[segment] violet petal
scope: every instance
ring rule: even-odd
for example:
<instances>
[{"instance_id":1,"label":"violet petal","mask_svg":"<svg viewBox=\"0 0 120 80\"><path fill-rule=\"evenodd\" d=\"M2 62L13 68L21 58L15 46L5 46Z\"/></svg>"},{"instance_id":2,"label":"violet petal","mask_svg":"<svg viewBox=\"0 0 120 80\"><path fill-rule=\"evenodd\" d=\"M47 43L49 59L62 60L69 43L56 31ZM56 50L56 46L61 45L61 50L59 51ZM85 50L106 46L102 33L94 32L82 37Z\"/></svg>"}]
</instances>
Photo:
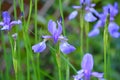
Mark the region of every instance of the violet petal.
<instances>
[{"instance_id":1,"label":"violet petal","mask_svg":"<svg viewBox=\"0 0 120 80\"><path fill-rule=\"evenodd\" d=\"M2 14L4 23L7 24L9 24L11 19L10 20L10 16L8 12L6 11L5 10Z\"/></svg>"},{"instance_id":2,"label":"violet petal","mask_svg":"<svg viewBox=\"0 0 120 80\"><path fill-rule=\"evenodd\" d=\"M99 78L102 78L103 77L103 73L93 72L92 71L92 76Z\"/></svg>"},{"instance_id":3,"label":"violet petal","mask_svg":"<svg viewBox=\"0 0 120 80\"><path fill-rule=\"evenodd\" d=\"M86 53L83 58L81 64L81 66L83 70L91 71L93 69L93 65L94 63L92 55L88 53Z\"/></svg>"},{"instance_id":4,"label":"violet petal","mask_svg":"<svg viewBox=\"0 0 120 80\"><path fill-rule=\"evenodd\" d=\"M114 22L110 22L108 26L108 30L110 34L113 38L117 38L120 37L120 33L118 32L119 30L119 26Z\"/></svg>"},{"instance_id":5,"label":"violet petal","mask_svg":"<svg viewBox=\"0 0 120 80\"><path fill-rule=\"evenodd\" d=\"M68 17L69 20L71 20L75 18L78 14L78 11L75 11L71 12L71 13Z\"/></svg>"},{"instance_id":6,"label":"violet petal","mask_svg":"<svg viewBox=\"0 0 120 80\"><path fill-rule=\"evenodd\" d=\"M65 41L61 41L60 45L60 49L62 52L63 53L68 54L72 52L76 49L75 47L69 44L67 44L69 43Z\"/></svg>"},{"instance_id":7,"label":"violet petal","mask_svg":"<svg viewBox=\"0 0 120 80\"><path fill-rule=\"evenodd\" d=\"M88 33L88 37L92 37L97 36L100 32L98 28L93 29L91 32Z\"/></svg>"},{"instance_id":8,"label":"violet petal","mask_svg":"<svg viewBox=\"0 0 120 80\"><path fill-rule=\"evenodd\" d=\"M54 21L50 20L49 19L48 26L48 31L53 35L55 33L56 29L56 23Z\"/></svg>"},{"instance_id":9,"label":"violet petal","mask_svg":"<svg viewBox=\"0 0 120 80\"><path fill-rule=\"evenodd\" d=\"M84 19L88 22L92 22L97 20L97 19L91 12L87 12L89 13L86 13Z\"/></svg>"},{"instance_id":10,"label":"violet petal","mask_svg":"<svg viewBox=\"0 0 120 80\"><path fill-rule=\"evenodd\" d=\"M39 43L32 46L32 51L33 49L35 53L43 52L46 48L46 44L45 41L43 41Z\"/></svg>"}]
</instances>

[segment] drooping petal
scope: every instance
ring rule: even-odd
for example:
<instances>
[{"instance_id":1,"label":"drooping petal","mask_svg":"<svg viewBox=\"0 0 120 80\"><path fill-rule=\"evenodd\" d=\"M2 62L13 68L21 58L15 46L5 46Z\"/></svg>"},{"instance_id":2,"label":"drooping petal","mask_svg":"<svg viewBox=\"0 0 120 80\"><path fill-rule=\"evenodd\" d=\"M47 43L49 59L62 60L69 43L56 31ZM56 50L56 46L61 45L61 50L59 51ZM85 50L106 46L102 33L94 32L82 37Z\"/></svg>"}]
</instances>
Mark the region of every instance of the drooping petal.
<instances>
[{"instance_id":1,"label":"drooping petal","mask_svg":"<svg viewBox=\"0 0 120 80\"><path fill-rule=\"evenodd\" d=\"M103 23L100 19L94 26L94 28L97 28L104 27L104 21Z\"/></svg>"},{"instance_id":2,"label":"drooping petal","mask_svg":"<svg viewBox=\"0 0 120 80\"><path fill-rule=\"evenodd\" d=\"M93 3L89 6L94 7L97 5Z\"/></svg>"},{"instance_id":3,"label":"drooping petal","mask_svg":"<svg viewBox=\"0 0 120 80\"><path fill-rule=\"evenodd\" d=\"M88 22L92 22L97 20L97 19L91 12L87 12L89 13L86 13L84 19Z\"/></svg>"},{"instance_id":4,"label":"drooping petal","mask_svg":"<svg viewBox=\"0 0 120 80\"><path fill-rule=\"evenodd\" d=\"M78 11L73 11L68 17L69 20L71 20L75 18L78 14Z\"/></svg>"},{"instance_id":5,"label":"drooping petal","mask_svg":"<svg viewBox=\"0 0 120 80\"><path fill-rule=\"evenodd\" d=\"M45 35L47 36L42 36L42 38L47 39L53 38L51 37L53 36Z\"/></svg>"},{"instance_id":6,"label":"drooping petal","mask_svg":"<svg viewBox=\"0 0 120 80\"><path fill-rule=\"evenodd\" d=\"M10 30L12 28L8 25L4 25L2 29L1 27L1 30Z\"/></svg>"},{"instance_id":7,"label":"drooping petal","mask_svg":"<svg viewBox=\"0 0 120 80\"><path fill-rule=\"evenodd\" d=\"M33 49L35 53L43 52L46 48L46 44L45 41L43 41L39 43L32 46L32 51Z\"/></svg>"},{"instance_id":8,"label":"drooping petal","mask_svg":"<svg viewBox=\"0 0 120 80\"><path fill-rule=\"evenodd\" d=\"M83 58L81 64L81 66L83 70L87 70L88 72L92 70L93 69L93 65L94 63L92 55L88 53L86 53Z\"/></svg>"},{"instance_id":9,"label":"drooping petal","mask_svg":"<svg viewBox=\"0 0 120 80\"><path fill-rule=\"evenodd\" d=\"M77 9L81 9L83 7L81 6L74 6L76 5L72 6L72 8Z\"/></svg>"},{"instance_id":10,"label":"drooping petal","mask_svg":"<svg viewBox=\"0 0 120 80\"><path fill-rule=\"evenodd\" d=\"M81 80L84 75L83 73L81 74L80 74L73 76L74 80Z\"/></svg>"},{"instance_id":11,"label":"drooping petal","mask_svg":"<svg viewBox=\"0 0 120 80\"><path fill-rule=\"evenodd\" d=\"M97 36L100 32L101 31L97 28L94 29L90 32L88 33L88 37L92 37Z\"/></svg>"},{"instance_id":12,"label":"drooping petal","mask_svg":"<svg viewBox=\"0 0 120 80\"><path fill-rule=\"evenodd\" d=\"M21 20L16 20L18 21L13 21L9 24L12 26L17 24L21 24L22 23Z\"/></svg>"},{"instance_id":13,"label":"drooping petal","mask_svg":"<svg viewBox=\"0 0 120 80\"><path fill-rule=\"evenodd\" d=\"M11 19L10 20L10 16L8 12L6 11L5 10L2 14L3 20L5 24L9 24Z\"/></svg>"},{"instance_id":14,"label":"drooping petal","mask_svg":"<svg viewBox=\"0 0 120 80\"><path fill-rule=\"evenodd\" d=\"M76 49L75 47L69 44L67 44L69 43L65 41L61 41L60 45L60 49L63 53L68 54L72 52Z\"/></svg>"},{"instance_id":15,"label":"drooping petal","mask_svg":"<svg viewBox=\"0 0 120 80\"><path fill-rule=\"evenodd\" d=\"M77 75L73 76L74 78L74 80L81 80L84 75L84 71L83 70L79 70L77 73Z\"/></svg>"},{"instance_id":16,"label":"drooping petal","mask_svg":"<svg viewBox=\"0 0 120 80\"><path fill-rule=\"evenodd\" d=\"M2 22L0 22L0 26L4 26L4 23Z\"/></svg>"},{"instance_id":17,"label":"drooping petal","mask_svg":"<svg viewBox=\"0 0 120 80\"><path fill-rule=\"evenodd\" d=\"M92 72L92 76L99 78L102 78L104 73Z\"/></svg>"},{"instance_id":18,"label":"drooping petal","mask_svg":"<svg viewBox=\"0 0 120 80\"><path fill-rule=\"evenodd\" d=\"M53 35L56 31L56 23L54 21L50 20L49 19L48 26L48 31Z\"/></svg>"},{"instance_id":19,"label":"drooping petal","mask_svg":"<svg viewBox=\"0 0 120 80\"><path fill-rule=\"evenodd\" d=\"M108 26L108 30L110 34L113 38L119 38L120 36L120 32L118 32L119 30L119 26L114 22L110 22Z\"/></svg>"}]
</instances>

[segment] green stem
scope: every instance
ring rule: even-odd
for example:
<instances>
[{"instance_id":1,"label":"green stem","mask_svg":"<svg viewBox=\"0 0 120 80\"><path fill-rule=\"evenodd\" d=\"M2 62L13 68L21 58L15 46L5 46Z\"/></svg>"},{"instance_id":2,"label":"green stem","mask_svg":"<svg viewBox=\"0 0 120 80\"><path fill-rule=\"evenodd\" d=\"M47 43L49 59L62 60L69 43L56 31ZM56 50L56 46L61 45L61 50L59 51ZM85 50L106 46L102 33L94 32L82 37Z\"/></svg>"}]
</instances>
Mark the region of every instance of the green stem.
<instances>
[{"instance_id":1,"label":"green stem","mask_svg":"<svg viewBox=\"0 0 120 80\"><path fill-rule=\"evenodd\" d=\"M5 64L7 65L8 63L7 55L5 43L4 36L4 35L2 31L2 45L4 53ZM9 68L10 67L6 66L5 75L6 78L3 79L9 80Z\"/></svg>"},{"instance_id":2,"label":"green stem","mask_svg":"<svg viewBox=\"0 0 120 80\"><path fill-rule=\"evenodd\" d=\"M18 78L17 74L18 70L17 71L18 64L16 51L16 41L13 42L15 42L14 45L14 47L12 43L12 38L9 32L8 31L8 36L9 38L12 51L12 55L13 65L15 73L16 80L18 79L17 76Z\"/></svg>"},{"instance_id":3,"label":"green stem","mask_svg":"<svg viewBox=\"0 0 120 80\"><path fill-rule=\"evenodd\" d=\"M82 60L83 52L83 34L84 30L83 32L84 24L84 16L83 18L84 14L82 9L81 11L80 20L80 30L81 28L80 33L80 45L81 43L80 47L81 45L80 50L81 58Z\"/></svg>"},{"instance_id":4,"label":"green stem","mask_svg":"<svg viewBox=\"0 0 120 80\"><path fill-rule=\"evenodd\" d=\"M89 30L89 23L87 21L85 26L86 38L86 52L89 52L89 40L88 36Z\"/></svg>"},{"instance_id":5,"label":"green stem","mask_svg":"<svg viewBox=\"0 0 120 80\"><path fill-rule=\"evenodd\" d=\"M60 49L58 53L56 53L56 57L58 68L59 80L62 80L61 69L61 64L60 53Z\"/></svg>"},{"instance_id":6,"label":"green stem","mask_svg":"<svg viewBox=\"0 0 120 80\"><path fill-rule=\"evenodd\" d=\"M59 0L59 4L60 12L62 19L63 32L64 37L65 35L65 28L64 21L63 10L62 5L63 7L62 2L63 1Z\"/></svg>"},{"instance_id":7,"label":"green stem","mask_svg":"<svg viewBox=\"0 0 120 80\"><path fill-rule=\"evenodd\" d=\"M69 77L70 73L70 69L68 68L70 68L68 64L66 62L66 70L67 68L66 73L66 80L70 80ZM67 60L69 61L68 57Z\"/></svg>"},{"instance_id":8,"label":"green stem","mask_svg":"<svg viewBox=\"0 0 120 80\"><path fill-rule=\"evenodd\" d=\"M108 43L108 30L107 32L108 28L108 22L107 20L105 25L104 32L104 38L103 36L104 42L104 76L106 80L107 78L107 55Z\"/></svg>"}]
</instances>

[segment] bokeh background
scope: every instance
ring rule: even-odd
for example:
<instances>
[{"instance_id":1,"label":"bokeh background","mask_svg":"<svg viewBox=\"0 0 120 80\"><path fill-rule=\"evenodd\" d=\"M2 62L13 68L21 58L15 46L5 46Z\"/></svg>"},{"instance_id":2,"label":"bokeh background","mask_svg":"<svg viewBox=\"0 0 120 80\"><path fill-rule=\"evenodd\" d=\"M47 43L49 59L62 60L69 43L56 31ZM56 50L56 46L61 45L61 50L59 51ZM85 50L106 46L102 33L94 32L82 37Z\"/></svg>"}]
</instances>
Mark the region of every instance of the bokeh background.
<instances>
[{"instance_id":1,"label":"bokeh background","mask_svg":"<svg viewBox=\"0 0 120 80\"><path fill-rule=\"evenodd\" d=\"M35 17L35 13L34 6L35 8L34 0L33 0L32 7L33 7L32 12L32 14L30 18L30 22L28 27L28 33L31 44L32 45L36 44L35 39L35 34L34 21L36 18L37 22L37 28L38 42L42 41L42 40L41 36L44 35L49 34L49 33L47 29L47 24L50 19L55 20L59 20L60 16L59 4L59 0L38 0L37 3L37 17ZM73 11L75 10L70 6L75 5L79 5L79 0L62 0L64 16L65 26L66 35L69 40L68 42L76 47L76 51L68 55L67 55L71 64L77 69L75 70L79 70L82 68L80 67L81 61L79 53L81 51L79 50L80 46L80 38L77 36L80 36L80 30L79 23L80 25L79 17L70 21L68 19L68 15ZM9 80L15 80L15 75L12 63L11 47L9 42L8 35L6 31L0 31L0 80L7 80L6 77L6 72L7 72L9 76ZM40 63L40 67L41 71L40 72L41 76L41 80L52 80L50 77L54 78L52 79L54 80L57 80L56 71L57 71L55 66L56 66L53 55L51 53L49 46L48 46L46 50L44 52L40 53L40 57L39 59ZM111 80L120 80L120 38L116 39L113 39L111 36L109 39L110 51L109 49L110 59L110 63L111 68L108 74L109 75ZM89 53L92 53L94 58L94 67L93 71L103 72L104 71L103 64L104 59L103 58L103 29L101 29L101 32L99 36L91 38L89 38ZM21 57L20 58L21 62L20 63L20 69L22 74L21 77L22 77L21 80L26 80L27 67L26 66L26 51L24 43L25 43L22 36L27 34L22 34L22 27L25 27L21 25L21 26L12 27L14 28L11 30L11 34L17 31L19 38L19 43L17 43L17 47L18 45L19 47L18 51ZM7 11L10 13L12 21L13 20L15 20L14 13L14 4L13 0L0 0L0 22L2 19L2 13L3 11ZM30 0L23 0L24 2L24 15L20 8L21 4L18 0L16 0L16 5L17 7L15 8L17 12L16 18L18 19L22 19L20 18L23 17L27 20L29 12ZM96 3L95 9L100 12L102 12L102 7L108 4L114 4L114 2L118 2L119 6L119 11L120 9L120 0L92 0L93 3ZM115 21L119 26L120 24L120 13L116 16ZM72 68L70 68L70 80L73 80L72 76L76 74ZM35 76L33 74L32 67L30 67L31 71L31 80L35 80L33 76ZM35 63L37 64L36 57L37 59L37 55L36 53L35 55L33 51L34 62ZM95 23L89 23L90 25L90 31ZM52 45L54 45L50 42L49 42L46 44ZM84 49L85 51L86 47L86 46L84 46ZM64 64L65 65L63 62L63 68L64 68ZM64 69L63 70L63 74L64 73ZM83 53L88 53L86 52L84 51L85 52ZM86 38L85 36L84 40ZM83 43L84 45L86 44L84 43ZM4 56L7 55L6 57Z\"/></svg>"}]
</instances>

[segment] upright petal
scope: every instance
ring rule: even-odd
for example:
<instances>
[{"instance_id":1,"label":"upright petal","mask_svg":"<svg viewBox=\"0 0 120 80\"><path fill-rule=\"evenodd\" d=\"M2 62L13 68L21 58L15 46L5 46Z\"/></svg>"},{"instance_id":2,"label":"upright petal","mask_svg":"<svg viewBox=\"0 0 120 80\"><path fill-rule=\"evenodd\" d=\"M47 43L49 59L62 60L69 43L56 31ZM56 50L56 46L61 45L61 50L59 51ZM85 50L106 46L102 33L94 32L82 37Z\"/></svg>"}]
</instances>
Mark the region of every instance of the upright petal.
<instances>
[{"instance_id":1,"label":"upright petal","mask_svg":"<svg viewBox=\"0 0 120 80\"><path fill-rule=\"evenodd\" d=\"M43 41L39 43L32 46L32 51L33 49L35 53L43 52L46 48L46 44L45 41Z\"/></svg>"},{"instance_id":2,"label":"upright petal","mask_svg":"<svg viewBox=\"0 0 120 80\"><path fill-rule=\"evenodd\" d=\"M62 25L58 22L57 21L58 25L58 29L56 29L56 30L52 36L53 36L54 42L55 43L57 43L58 39L62 32Z\"/></svg>"},{"instance_id":3,"label":"upright petal","mask_svg":"<svg viewBox=\"0 0 120 80\"><path fill-rule=\"evenodd\" d=\"M68 17L69 20L71 20L75 18L78 14L78 11L73 11Z\"/></svg>"},{"instance_id":4,"label":"upright petal","mask_svg":"<svg viewBox=\"0 0 120 80\"><path fill-rule=\"evenodd\" d=\"M82 69L86 71L87 69L88 72L92 70L93 69L93 65L94 63L92 55L88 53L86 53L83 58L81 64Z\"/></svg>"},{"instance_id":5,"label":"upright petal","mask_svg":"<svg viewBox=\"0 0 120 80\"><path fill-rule=\"evenodd\" d=\"M102 78L103 77L103 73L93 72L92 71L92 76L99 78Z\"/></svg>"},{"instance_id":6,"label":"upright petal","mask_svg":"<svg viewBox=\"0 0 120 80\"><path fill-rule=\"evenodd\" d=\"M117 38L120 37L120 33L118 32L119 30L119 26L114 22L110 22L108 26L108 30L110 34L113 38Z\"/></svg>"},{"instance_id":7,"label":"upright petal","mask_svg":"<svg viewBox=\"0 0 120 80\"><path fill-rule=\"evenodd\" d=\"M56 29L56 23L54 21L50 20L49 19L48 26L48 31L53 35L55 33Z\"/></svg>"},{"instance_id":8,"label":"upright petal","mask_svg":"<svg viewBox=\"0 0 120 80\"><path fill-rule=\"evenodd\" d=\"M3 20L5 24L9 24L11 19L10 20L10 16L8 12L6 11L5 10L2 14Z\"/></svg>"},{"instance_id":9,"label":"upright petal","mask_svg":"<svg viewBox=\"0 0 120 80\"><path fill-rule=\"evenodd\" d=\"M88 37L92 37L97 36L100 32L98 28L93 29L91 32L88 33Z\"/></svg>"},{"instance_id":10,"label":"upright petal","mask_svg":"<svg viewBox=\"0 0 120 80\"><path fill-rule=\"evenodd\" d=\"M91 12L87 12L89 13L86 13L84 19L88 22L93 22L97 20L97 19Z\"/></svg>"},{"instance_id":11,"label":"upright petal","mask_svg":"<svg viewBox=\"0 0 120 80\"><path fill-rule=\"evenodd\" d=\"M60 45L60 49L63 53L68 54L72 52L76 49L75 47L69 44L67 44L69 43L65 41L61 41Z\"/></svg>"}]
</instances>

